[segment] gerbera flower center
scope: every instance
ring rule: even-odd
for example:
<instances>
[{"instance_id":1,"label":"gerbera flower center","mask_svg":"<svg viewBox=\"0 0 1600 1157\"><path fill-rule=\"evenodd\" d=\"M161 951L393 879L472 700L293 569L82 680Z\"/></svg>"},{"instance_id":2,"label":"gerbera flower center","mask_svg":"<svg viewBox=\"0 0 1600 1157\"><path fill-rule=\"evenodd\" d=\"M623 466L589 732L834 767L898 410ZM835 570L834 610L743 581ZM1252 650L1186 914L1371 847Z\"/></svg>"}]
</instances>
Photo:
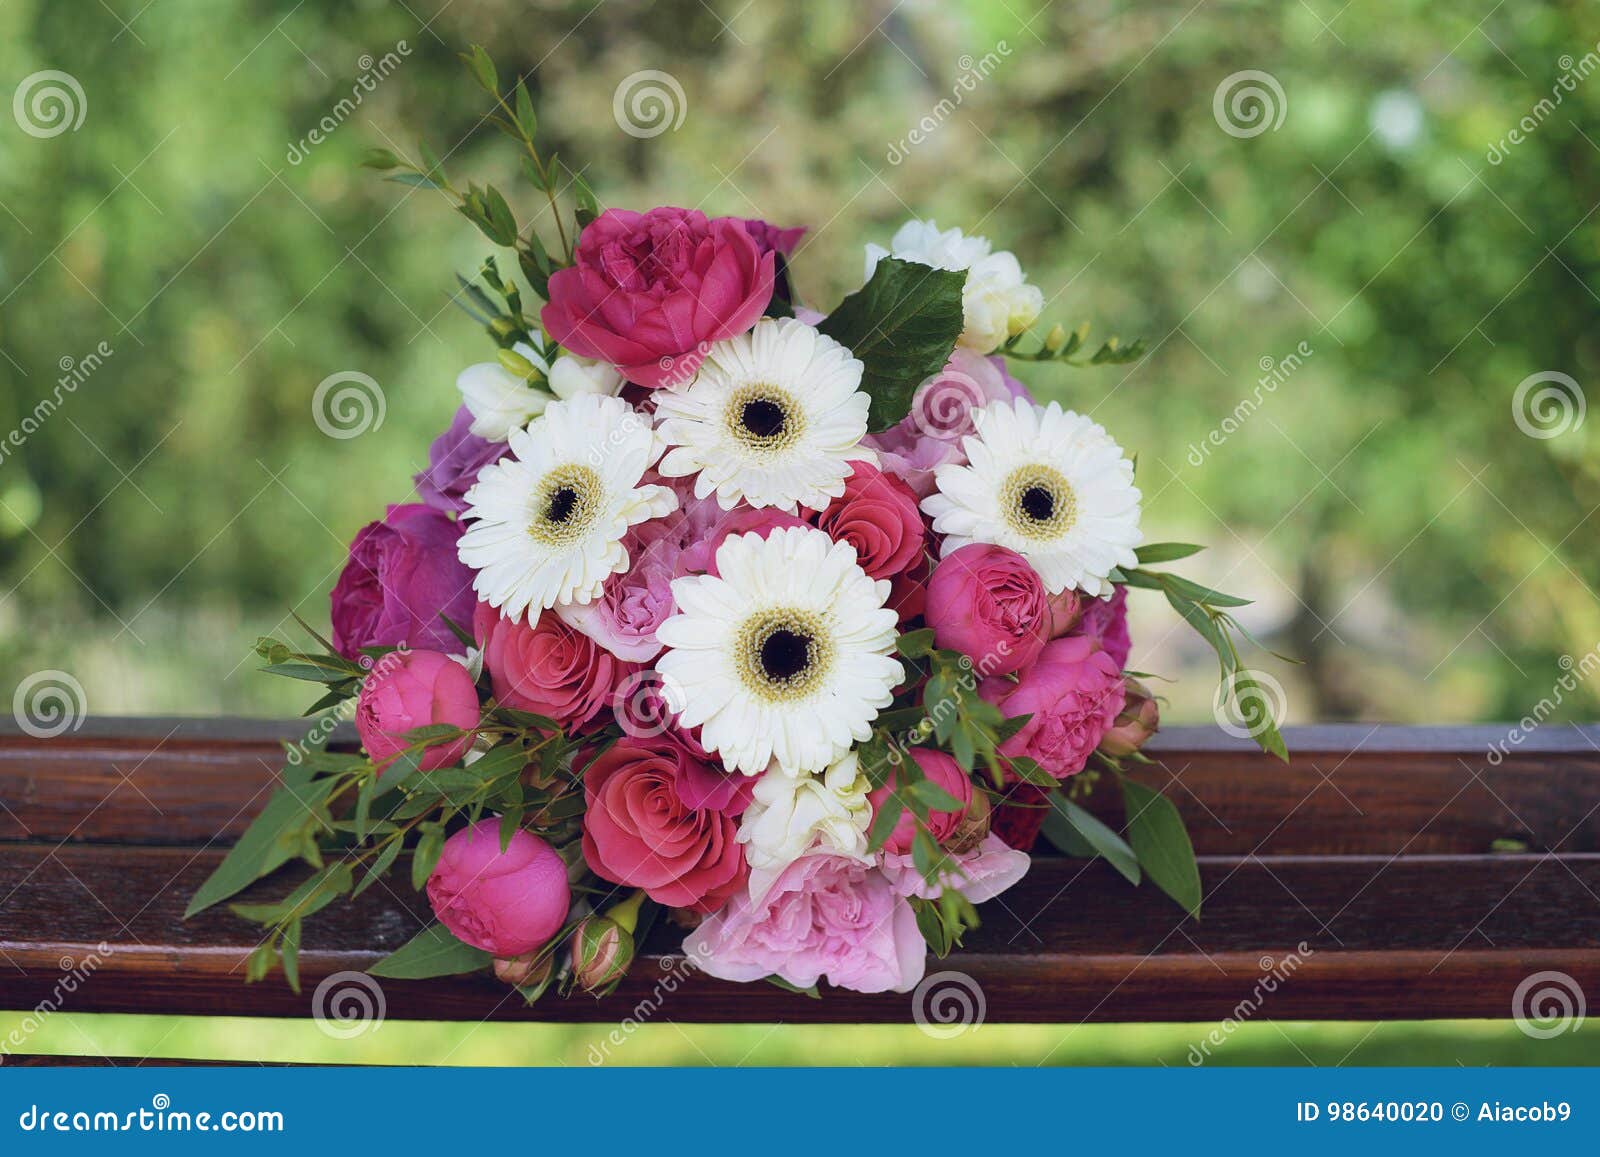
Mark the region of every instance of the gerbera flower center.
<instances>
[{"instance_id":1,"label":"gerbera flower center","mask_svg":"<svg viewBox=\"0 0 1600 1157\"><path fill-rule=\"evenodd\" d=\"M757 614L746 621L739 633L737 665L741 679L750 690L769 700L791 700L805 696L827 677L833 653L821 616L811 612L779 608Z\"/></svg>"},{"instance_id":2,"label":"gerbera flower center","mask_svg":"<svg viewBox=\"0 0 1600 1157\"><path fill-rule=\"evenodd\" d=\"M1002 513L1011 529L1024 536L1037 539L1056 539L1072 527L1076 515L1076 501L1072 488L1064 476L1051 467L1041 464L1031 464L1016 468L1002 486Z\"/></svg>"},{"instance_id":3,"label":"gerbera flower center","mask_svg":"<svg viewBox=\"0 0 1600 1157\"><path fill-rule=\"evenodd\" d=\"M603 484L598 474L587 465L569 464L553 470L540 481L533 505L536 514L528 532L537 540L548 545L563 545L576 541L585 535L597 516Z\"/></svg>"},{"instance_id":4,"label":"gerbera flower center","mask_svg":"<svg viewBox=\"0 0 1600 1157\"><path fill-rule=\"evenodd\" d=\"M748 449L760 453L773 453L791 447L804 431L803 410L792 396L778 387L763 383L744 387L734 392L727 409L727 428L736 440Z\"/></svg>"}]
</instances>

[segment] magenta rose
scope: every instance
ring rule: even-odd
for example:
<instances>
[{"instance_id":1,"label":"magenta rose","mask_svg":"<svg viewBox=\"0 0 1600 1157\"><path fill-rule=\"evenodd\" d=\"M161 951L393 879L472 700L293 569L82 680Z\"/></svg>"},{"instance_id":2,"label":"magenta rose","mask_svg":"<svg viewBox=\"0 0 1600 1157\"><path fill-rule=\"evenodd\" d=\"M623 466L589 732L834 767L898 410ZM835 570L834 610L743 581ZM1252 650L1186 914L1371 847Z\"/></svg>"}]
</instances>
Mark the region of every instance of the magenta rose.
<instances>
[{"instance_id":1,"label":"magenta rose","mask_svg":"<svg viewBox=\"0 0 1600 1157\"><path fill-rule=\"evenodd\" d=\"M962 822L973 795L972 781L953 757L944 752L927 748L913 748L908 753L926 779L961 802L961 808L948 811L930 810L927 827L934 839L941 844L953 834ZM910 854L916 830L916 820L910 808L902 811L895 828L883 846L886 851L899 854ZM868 797L875 815L887 797L898 789L899 774L892 771L886 783L870 792Z\"/></svg>"},{"instance_id":2,"label":"magenta rose","mask_svg":"<svg viewBox=\"0 0 1600 1157\"><path fill-rule=\"evenodd\" d=\"M613 656L590 638L551 614L542 615L534 626L505 619L486 604L480 604L474 616L474 634L482 643L483 660L497 701L505 706L547 717L566 729L581 730L595 719L636 667Z\"/></svg>"},{"instance_id":3,"label":"magenta rose","mask_svg":"<svg viewBox=\"0 0 1600 1157\"><path fill-rule=\"evenodd\" d=\"M492 442L471 433L472 413L466 406L460 406L450 426L430 443L429 466L414 476L414 483L419 497L429 506L448 514L459 514L469 508L463 496L476 480L479 471L509 453L509 445L503 442Z\"/></svg>"},{"instance_id":4,"label":"magenta rose","mask_svg":"<svg viewBox=\"0 0 1600 1157\"><path fill-rule=\"evenodd\" d=\"M449 724L469 731L479 723L479 701L473 681L463 665L436 651L394 651L378 658L363 684L357 702L355 724L365 750L382 773L411 743L403 737L410 731L436 724ZM426 771L454 764L463 757L471 743L471 735L464 735L457 740L420 749L419 766Z\"/></svg>"},{"instance_id":5,"label":"magenta rose","mask_svg":"<svg viewBox=\"0 0 1600 1157\"><path fill-rule=\"evenodd\" d=\"M962 547L939 560L929 581L924 615L939 648L956 650L972 658L982 674L993 675L1015 672L1033 662L1047 639L1051 610L1042 579L1022 555L998 545L975 543Z\"/></svg>"},{"instance_id":6,"label":"magenta rose","mask_svg":"<svg viewBox=\"0 0 1600 1157\"><path fill-rule=\"evenodd\" d=\"M572 264L552 275L541 320L549 335L572 352L611 363L630 381L649 388L685 382L696 372L710 344L748 331L761 316L773 294L775 253L764 252L740 219L709 220L699 211L659 206L644 213L612 209L603 213L582 230Z\"/></svg>"},{"instance_id":7,"label":"magenta rose","mask_svg":"<svg viewBox=\"0 0 1600 1157\"><path fill-rule=\"evenodd\" d=\"M702 779L709 769L689 767L694 762L682 747L669 741L623 738L602 753L583 773L586 804L582 842L585 860L599 877L644 891L651 899L670 907L711 913L745 884L747 869L735 819L723 812L690 804L682 785L698 772Z\"/></svg>"},{"instance_id":8,"label":"magenta rose","mask_svg":"<svg viewBox=\"0 0 1600 1157\"><path fill-rule=\"evenodd\" d=\"M1126 607L1127 587L1118 583L1111 599L1085 599L1081 615L1071 631L1071 635L1086 637L1110 655L1119 670L1125 667L1131 650L1131 639L1128 628Z\"/></svg>"},{"instance_id":9,"label":"magenta rose","mask_svg":"<svg viewBox=\"0 0 1600 1157\"><path fill-rule=\"evenodd\" d=\"M1050 775L1062 780L1081 771L1124 707L1125 689L1120 665L1086 637L1070 636L1046 644L1031 667L1025 668L1018 683L999 677L987 679L978 687L981 697L997 705L1007 718L1029 715L1028 723L999 747L1002 756L1031 758Z\"/></svg>"},{"instance_id":10,"label":"magenta rose","mask_svg":"<svg viewBox=\"0 0 1600 1157\"><path fill-rule=\"evenodd\" d=\"M502 852L498 820L491 817L459 831L448 838L425 888L434 914L457 939L501 958L518 957L541 947L562 928L569 909L571 892L565 862L545 841L523 829L516 830Z\"/></svg>"},{"instance_id":11,"label":"magenta rose","mask_svg":"<svg viewBox=\"0 0 1600 1157\"><path fill-rule=\"evenodd\" d=\"M777 227L761 219L742 219L741 223L750 234L763 253L774 251L784 256L790 255L808 229L804 226L794 227Z\"/></svg>"},{"instance_id":12,"label":"magenta rose","mask_svg":"<svg viewBox=\"0 0 1600 1157\"><path fill-rule=\"evenodd\" d=\"M457 557L457 543L463 528L439 511L422 504L390 505L383 521L368 524L358 532L350 547L349 558L331 594L332 641L341 655L355 660L363 647L408 645L412 648L444 651L459 650L459 642L442 615L463 626L471 619L476 598L472 589L472 572Z\"/></svg>"},{"instance_id":13,"label":"magenta rose","mask_svg":"<svg viewBox=\"0 0 1600 1157\"><path fill-rule=\"evenodd\" d=\"M807 988L824 979L834 985L862 992L909 991L922 980L928 950L909 902L897 893L884 873L847 857L811 853L792 862L757 901L741 890L724 909L705 920L684 943L688 960L710 976L743 983L775 975L796 987Z\"/></svg>"},{"instance_id":14,"label":"magenta rose","mask_svg":"<svg viewBox=\"0 0 1600 1157\"><path fill-rule=\"evenodd\" d=\"M892 578L907 571L922 558L926 537L917 497L907 484L866 463L852 462L852 474L846 479L844 492L817 516L816 524L836 541L845 541L856 549L858 564L872 579Z\"/></svg>"}]
</instances>

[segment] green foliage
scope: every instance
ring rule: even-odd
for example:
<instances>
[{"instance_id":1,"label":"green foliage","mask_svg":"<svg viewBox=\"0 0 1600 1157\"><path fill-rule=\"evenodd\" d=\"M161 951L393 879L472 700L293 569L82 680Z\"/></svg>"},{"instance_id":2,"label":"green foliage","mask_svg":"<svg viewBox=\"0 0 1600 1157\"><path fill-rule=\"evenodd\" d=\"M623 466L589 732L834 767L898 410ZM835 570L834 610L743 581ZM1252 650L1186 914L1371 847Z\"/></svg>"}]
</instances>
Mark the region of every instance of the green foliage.
<instances>
[{"instance_id":1,"label":"green foliage","mask_svg":"<svg viewBox=\"0 0 1600 1157\"><path fill-rule=\"evenodd\" d=\"M378 962L368 970L371 975L387 978L417 980L470 972L484 967L492 962L491 954L461 942L441 924L435 923L424 928L404 945Z\"/></svg>"}]
</instances>

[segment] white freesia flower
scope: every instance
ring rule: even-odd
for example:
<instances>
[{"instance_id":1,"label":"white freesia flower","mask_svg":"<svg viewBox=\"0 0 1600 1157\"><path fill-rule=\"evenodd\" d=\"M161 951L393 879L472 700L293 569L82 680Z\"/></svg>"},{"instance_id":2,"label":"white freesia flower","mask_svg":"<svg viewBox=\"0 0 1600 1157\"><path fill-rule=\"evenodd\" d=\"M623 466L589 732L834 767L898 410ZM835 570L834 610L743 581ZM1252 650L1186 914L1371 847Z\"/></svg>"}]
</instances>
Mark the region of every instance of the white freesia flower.
<instances>
[{"instance_id":1,"label":"white freesia flower","mask_svg":"<svg viewBox=\"0 0 1600 1157\"><path fill-rule=\"evenodd\" d=\"M469 527L458 542L458 556L475 571L473 585L480 598L515 620L561 603L587 602L598 596L607 577L628 567L629 557L622 540L631 526L675 511L678 496L668 487L640 482L661 451L649 419L618 398L585 394L566 401L553 401L531 426L510 432L511 455L484 468L465 496L469 508L462 517Z\"/></svg>"},{"instance_id":2,"label":"white freesia flower","mask_svg":"<svg viewBox=\"0 0 1600 1157\"><path fill-rule=\"evenodd\" d=\"M700 743L729 769L754 777L774 763L792 775L820 771L869 738L873 719L889 704L905 670L892 654L897 637L898 614L884 605L891 591L888 580L873 580L860 568L854 548L810 526L729 536L716 551L717 575L690 575L671 582L677 613L658 628L656 637L667 649L656 661L667 704L683 727L701 727Z\"/></svg>"},{"instance_id":3,"label":"white freesia flower","mask_svg":"<svg viewBox=\"0 0 1600 1157\"><path fill-rule=\"evenodd\" d=\"M753 787L753 800L741 818L738 841L745 845L746 859L751 868L750 893L758 899L790 863L811 851L823 851L869 862L867 832L873 816L868 797L872 785L861 770L856 753L850 752L819 775L790 776L775 766L759 778Z\"/></svg>"},{"instance_id":4,"label":"white freesia flower","mask_svg":"<svg viewBox=\"0 0 1600 1157\"><path fill-rule=\"evenodd\" d=\"M866 246L866 277L870 279L879 261L887 255L940 269L968 271L963 293L964 329L958 344L980 354L989 354L1011 335L1023 332L1037 319L1043 307L1042 291L1027 282L1017 258L1007 250L995 251L986 237L968 236L955 227L941 232L933 221L911 220L894 233L889 249L872 243Z\"/></svg>"},{"instance_id":5,"label":"white freesia flower","mask_svg":"<svg viewBox=\"0 0 1600 1157\"><path fill-rule=\"evenodd\" d=\"M667 477L695 476L695 497L715 496L723 510L731 510L741 501L794 513L800 507L821 510L842 493L854 459L876 462L875 452L859 444L866 432L870 397L860 389L864 366L844 346L797 319L761 319L749 333L712 345L694 380L683 388L657 391L655 399L661 437L671 448L661 461L660 472Z\"/></svg>"},{"instance_id":6,"label":"white freesia flower","mask_svg":"<svg viewBox=\"0 0 1600 1157\"><path fill-rule=\"evenodd\" d=\"M623 384L622 375L611 365L603 361L564 353L557 358L550 368L548 382L551 391L558 399L567 399L582 394L617 395Z\"/></svg>"},{"instance_id":7,"label":"white freesia flower","mask_svg":"<svg viewBox=\"0 0 1600 1157\"><path fill-rule=\"evenodd\" d=\"M467 407L474 417L469 432L490 441L506 441L512 431L527 425L532 419L542 414L551 400L550 394L529 384L526 379L498 361L470 365L458 375L457 386ZM548 374L550 368L543 358L528 344L519 342L512 347L513 352L523 358L539 373Z\"/></svg>"},{"instance_id":8,"label":"white freesia flower","mask_svg":"<svg viewBox=\"0 0 1600 1157\"><path fill-rule=\"evenodd\" d=\"M1099 424L1054 402L1040 407L1020 398L971 411L977 432L962 439L968 465L942 465L935 470L936 492L922 501L922 510L933 518L933 531L944 536L941 551L945 555L974 542L995 543L1025 556L1052 595L1073 588L1095 597L1109 597L1114 591L1108 576L1113 568L1137 566L1135 550L1140 541L1140 492L1135 486L1133 465Z\"/></svg>"}]
</instances>

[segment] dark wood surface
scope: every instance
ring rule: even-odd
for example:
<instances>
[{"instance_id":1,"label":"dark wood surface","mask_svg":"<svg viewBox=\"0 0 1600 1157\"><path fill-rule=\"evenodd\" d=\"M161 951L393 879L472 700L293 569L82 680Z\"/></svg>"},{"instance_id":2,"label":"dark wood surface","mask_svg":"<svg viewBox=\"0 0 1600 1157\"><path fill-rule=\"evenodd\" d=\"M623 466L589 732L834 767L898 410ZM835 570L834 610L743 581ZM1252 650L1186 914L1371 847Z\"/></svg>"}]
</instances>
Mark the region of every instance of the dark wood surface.
<instances>
[{"instance_id":1,"label":"dark wood surface","mask_svg":"<svg viewBox=\"0 0 1600 1157\"><path fill-rule=\"evenodd\" d=\"M984 924L957 955L928 968L965 972L979 984L990 1021L1222 1020L1262 993L1263 977L1280 974L1260 1013L1280 1020L1510 1016L1515 987L1535 971L1562 970L1596 996L1600 982L1600 730L1545 726L1503 758L1490 757L1505 728L1419 729L1350 725L1289 730L1290 767L1209 729L1173 729L1160 736L1141 778L1174 798L1194 834L1207 896L1203 920L1190 920L1149 884L1134 889L1103 864L1041 856L1024 882L983 908ZM240 971L254 928L220 908L184 923L182 907L262 801L295 723L111 719L51 741L0 732L0 1008L27 1009L52 998L65 968L93 971L63 1003L73 1010L307 1016L322 978L366 967L420 928L424 906L401 877L321 913L305 930L300 997L275 978L246 988ZM818 1002L764 985L730 985L674 971L675 934L661 928L626 985L607 1001L546 999L531 1009L486 975L423 983L381 982L389 1018L618 1021L653 1000L675 1021L908 1021L912 997L831 992ZM294 872L257 886L251 899L283 894ZM1508 838L1524 851L1495 853L1490 845Z\"/></svg>"}]
</instances>

